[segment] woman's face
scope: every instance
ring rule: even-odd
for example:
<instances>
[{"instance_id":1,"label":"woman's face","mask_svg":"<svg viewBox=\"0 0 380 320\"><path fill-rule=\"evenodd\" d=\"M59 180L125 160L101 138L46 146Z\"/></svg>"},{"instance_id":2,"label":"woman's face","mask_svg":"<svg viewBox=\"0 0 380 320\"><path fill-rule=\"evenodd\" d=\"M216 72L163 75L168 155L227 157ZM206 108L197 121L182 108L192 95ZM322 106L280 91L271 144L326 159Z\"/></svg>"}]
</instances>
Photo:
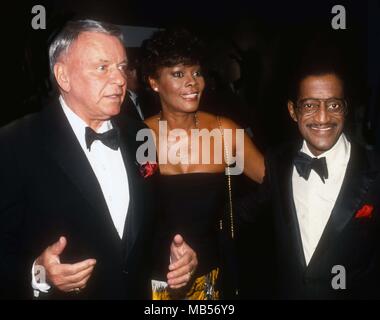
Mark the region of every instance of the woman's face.
<instances>
[{"instance_id":1,"label":"woman's face","mask_svg":"<svg viewBox=\"0 0 380 320\"><path fill-rule=\"evenodd\" d=\"M164 67L159 70L157 78L149 78L150 84L153 90L159 94L163 110L175 112L194 112L198 109L200 98L205 86L205 82L200 70L200 65L194 65L188 66L181 64L179 64L172 67Z\"/></svg>"}]
</instances>

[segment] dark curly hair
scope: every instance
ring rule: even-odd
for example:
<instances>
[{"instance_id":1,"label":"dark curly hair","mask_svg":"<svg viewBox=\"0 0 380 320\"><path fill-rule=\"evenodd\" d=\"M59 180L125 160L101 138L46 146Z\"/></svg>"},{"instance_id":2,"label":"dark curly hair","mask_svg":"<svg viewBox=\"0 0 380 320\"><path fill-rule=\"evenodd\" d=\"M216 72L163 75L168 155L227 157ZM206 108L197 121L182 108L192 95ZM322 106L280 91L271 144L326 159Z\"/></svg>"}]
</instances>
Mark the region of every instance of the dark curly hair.
<instances>
[{"instance_id":1,"label":"dark curly hair","mask_svg":"<svg viewBox=\"0 0 380 320\"><path fill-rule=\"evenodd\" d=\"M169 29L167 30L157 31L148 39L143 42L141 53L141 71L143 79L148 84L148 77L158 78L158 70L164 67L171 67L180 64L189 65L202 64L204 57L204 50L200 40L185 29Z\"/></svg>"}]
</instances>

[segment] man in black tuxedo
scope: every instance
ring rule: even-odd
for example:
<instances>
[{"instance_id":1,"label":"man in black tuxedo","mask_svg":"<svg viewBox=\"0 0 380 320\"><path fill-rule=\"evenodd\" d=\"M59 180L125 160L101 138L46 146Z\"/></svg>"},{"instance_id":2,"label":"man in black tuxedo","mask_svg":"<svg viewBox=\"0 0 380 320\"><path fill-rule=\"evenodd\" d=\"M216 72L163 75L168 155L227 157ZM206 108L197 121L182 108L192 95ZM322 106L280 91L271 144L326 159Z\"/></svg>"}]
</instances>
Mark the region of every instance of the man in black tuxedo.
<instances>
[{"instance_id":1,"label":"man in black tuxedo","mask_svg":"<svg viewBox=\"0 0 380 320\"><path fill-rule=\"evenodd\" d=\"M142 108L141 101L140 92L141 86L138 75L138 70L137 70L139 63L137 52L138 52L136 48L129 48L128 51L128 65L126 71L127 80L128 84L128 88L124 102L121 107L121 113L125 113L129 117L142 121L146 118L145 110Z\"/></svg>"},{"instance_id":2,"label":"man in black tuxedo","mask_svg":"<svg viewBox=\"0 0 380 320\"><path fill-rule=\"evenodd\" d=\"M154 185L155 175L142 175L141 167L136 161L136 132L143 127L139 122L121 117L117 118L126 90L126 55L120 31L114 26L90 20L69 22L51 44L49 54L51 68L60 92L59 100L39 113L28 116L0 129L0 148L2 152L0 170L0 269L2 276L0 296L4 298L30 298L34 295L47 298L126 299L150 299L151 237L154 225L156 201ZM168 284L174 289L186 285L197 263L195 254L178 234L168 249Z\"/></svg>"},{"instance_id":3,"label":"man in black tuxedo","mask_svg":"<svg viewBox=\"0 0 380 320\"><path fill-rule=\"evenodd\" d=\"M341 299L380 298L380 284L380 240L380 176L379 169L380 161L378 156L354 143L343 132L346 115L349 110L347 101L343 76L335 67L310 62L310 66L301 69L294 81L294 92L287 103L290 117L296 122L303 141L299 143L292 143L269 152L266 158L266 173L261 192L253 201L252 196L241 203L243 218L253 221L257 211L263 203L267 204L267 210L273 214L276 252L276 298L285 299Z\"/></svg>"},{"instance_id":4,"label":"man in black tuxedo","mask_svg":"<svg viewBox=\"0 0 380 320\"><path fill-rule=\"evenodd\" d=\"M124 101L121 107L121 114L127 115L128 117L142 121L149 117L159 113L160 109L157 103L152 95L146 90L144 90L144 86L142 82L139 70L140 70L139 48L128 48L128 65L126 71L128 87Z\"/></svg>"}]
</instances>

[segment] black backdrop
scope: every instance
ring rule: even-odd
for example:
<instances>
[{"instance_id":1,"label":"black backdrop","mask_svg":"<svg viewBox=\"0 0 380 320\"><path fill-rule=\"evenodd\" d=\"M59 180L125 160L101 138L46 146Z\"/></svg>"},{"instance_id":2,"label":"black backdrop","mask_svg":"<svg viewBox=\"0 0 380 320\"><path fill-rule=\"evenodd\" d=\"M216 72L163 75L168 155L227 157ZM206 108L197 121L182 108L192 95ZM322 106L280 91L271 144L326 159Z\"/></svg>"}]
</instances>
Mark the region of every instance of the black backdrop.
<instances>
[{"instance_id":1,"label":"black backdrop","mask_svg":"<svg viewBox=\"0 0 380 320\"><path fill-rule=\"evenodd\" d=\"M380 5L378 0L358 1L340 1L339 4L344 5L347 13L347 29L333 31L330 24L333 16L330 9L337 3L333 1L252 1L245 0L225 1L140 1L136 0L80 1L71 0L63 1L53 0L33 1L29 0L21 3L9 2L2 9L2 50L3 59L2 103L0 125L5 124L25 114L38 110L41 106L41 100L49 94L51 87L49 83L47 49L49 36L66 20L73 17L87 17L101 19L117 24L158 27L185 26L200 36L209 45L211 57L222 48L234 46L238 41L241 48L248 39L248 57L252 60L243 67L248 105L248 110L246 118L256 134L257 142L264 149L269 145L277 144L294 134L294 127L290 125L285 109L287 76L294 62L298 60L304 45L319 37L323 39L327 33L334 38L333 42L350 64L352 79L356 79L357 99L356 103L361 106L360 112L355 116L356 130L365 143L375 144L376 128L378 128L380 51L379 30ZM47 30L33 30L30 23L33 16L31 9L34 4L44 5L47 13ZM233 114L235 110L228 110Z\"/></svg>"},{"instance_id":2,"label":"black backdrop","mask_svg":"<svg viewBox=\"0 0 380 320\"><path fill-rule=\"evenodd\" d=\"M263 149L289 139L296 130L289 120L285 106L287 77L291 68L300 57L304 45L328 34L337 48L350 63L351 78L356 81L354 102L358 107L358 111L352 114L352 130L363 143L379 148L380 60L380 5L378 0L360 1L339 1L347 10L347 30L332 31L330 23L332 18L331 9L337 1L246 1L242 0L224 1L151 1L127 0L121 1L109 0L100 2L71 0L67 1L38 1L8 2L2 7L1 63L1 98L0 127L24 115L39 110L50 91L47 49L50 34L67 19L75 17L86 17L106 20L115 24L155 27L185 26L200 36L209 46L211 58L221 48L230 47L237 42L249 53L252 60L243 67L248 105L246 121L253 129L256 143ZM271 297L270 289L266 290L266 280L264 276L271 262L270 251L271 244L269 235L262 232L270 230L270 221L262 221L253 229L242 230L239 240L243 297L250 298L260 298ZM33 30L30 23L32 18L31 7L36 4L44 5L47 12L47 30ZM255 258L246 253L256 252ZM234 110L229 110L230 116L234 116ZM243 188L246 184L242 182L239 187Z\"/></svg>"}]
</instances>

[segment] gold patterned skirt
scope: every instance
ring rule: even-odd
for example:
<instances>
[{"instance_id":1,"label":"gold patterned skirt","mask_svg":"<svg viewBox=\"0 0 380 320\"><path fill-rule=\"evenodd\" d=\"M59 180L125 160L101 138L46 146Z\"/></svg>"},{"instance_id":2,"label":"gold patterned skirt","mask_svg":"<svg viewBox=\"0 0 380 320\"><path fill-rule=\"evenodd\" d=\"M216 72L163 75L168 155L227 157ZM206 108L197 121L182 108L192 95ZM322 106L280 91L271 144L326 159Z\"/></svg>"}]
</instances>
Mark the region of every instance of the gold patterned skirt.
<instances>
[{"instance_id":1,"label":"gold patterned skirt","mask_svg":"<svg viewBox=\"0 0 380 320\"><path fill-rule=\"evenodd\" d=\"M219 300L219 291L217 287L217 282L219 275L219 268L215 268L210 272L204 275L200 276L196 278L186 286L180 289L170 289L167 284L168 283L162 281L152 280L152 299L155 300Z\"/></svg>"}]
</instances>

